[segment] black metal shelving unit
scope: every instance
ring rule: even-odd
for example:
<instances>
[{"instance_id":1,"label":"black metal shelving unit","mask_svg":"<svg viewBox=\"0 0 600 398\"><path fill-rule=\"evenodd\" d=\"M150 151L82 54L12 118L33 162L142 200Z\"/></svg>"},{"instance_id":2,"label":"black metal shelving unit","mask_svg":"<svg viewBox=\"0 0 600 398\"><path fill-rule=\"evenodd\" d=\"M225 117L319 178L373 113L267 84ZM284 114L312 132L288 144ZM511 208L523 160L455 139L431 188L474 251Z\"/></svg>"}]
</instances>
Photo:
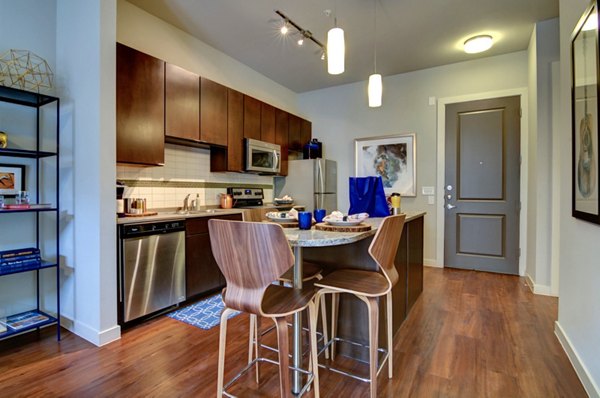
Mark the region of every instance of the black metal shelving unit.
<instances>
[{"instance_id":1,"label":"black metal shelving unit","mask_svg":"<svg viewBox=\"0 0 600 398\"><path fill-rule=\"evenodd\" d=\"M11 336L54 324L56 325L57 340L61 339L60 314L60 275L59 271L60 245L59 210L60 206L59 195L60 190L59 181L60 170L59 155L60 99L52 96L6 87L0 85L0 102L9 103L35 109L36 120L35 137L35 149L0 148L0 158L22 158L35 160L35 203L39 204L41 197L40 183L41 159L54 158L56 168L55 173L55 185L56 193L54 201L49 207L44 207L24 209L0 209L0 218L4 214L26 213L35 215L35 232L36 246L39 250L43 239L47 239L40 232L40 214L51 212L55 214L55 222L54 237L56 244L54 256L56 260L48 261L44 260L44 253L42 253L42 261L37 264L23 266L19 268L0 268L0 277L27 272L35 272L36 282L36 308L19 314L7 314L8 318L16 317L28 313L37 314L47 318L41 321L17 328L7 327L6 331L0 334L0 340ZM56 291L56 317L43 311L40 307L40 270L55 269ZM54 151L42 150L40 124L41 110L46 106L52 106L53 103L56 109L56 142ZM12 247L7 249L21 249Z\"/></svg>"}]
</instances>

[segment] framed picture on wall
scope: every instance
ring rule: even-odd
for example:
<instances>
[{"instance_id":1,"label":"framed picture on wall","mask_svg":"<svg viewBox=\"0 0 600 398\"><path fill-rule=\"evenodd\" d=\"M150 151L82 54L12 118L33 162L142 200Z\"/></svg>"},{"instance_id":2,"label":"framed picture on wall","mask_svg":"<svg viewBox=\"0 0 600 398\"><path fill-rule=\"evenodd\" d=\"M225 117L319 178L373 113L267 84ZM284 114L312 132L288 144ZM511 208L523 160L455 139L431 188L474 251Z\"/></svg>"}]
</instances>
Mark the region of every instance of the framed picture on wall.
<instances>
[{"instance_id":1,"label":"framed picture on wall","mask_svg":"<svg viewBox=\"0 0 600 398\"><path fill-rule=\"evenodd\" d=\"M5 164L0 164L0 195L7 196L14 196L20 191L24 190L25 184L24 175L25 165Z\"/></svg>"},{"instance_id":2,"label":"framed picture on wall","mask_svg":"<svg viewBox=\"0 0 600 398\"><path fill-rule=\"evenodd\" d=\"M396 192L404 196L416 196L416 153L415 134L395 135L355 139L355 175L359 177L370 176L382 176L384 188L386 195Z\"/></svg>"},{"instance_id":3,"label":"framed picture on wall","mask_svg":"<svg viewBox=\"0 0 600 398\"><path fill-rule=\"evenodd\" d=\"M600 210L598 145L600 138L598 126L598 54L598 26L597 1L593 1L585 12L577 25L572 37L571 53L572 57L572 157L572 213L573 217L600 224Z\"/></svg>"}]
</instances>

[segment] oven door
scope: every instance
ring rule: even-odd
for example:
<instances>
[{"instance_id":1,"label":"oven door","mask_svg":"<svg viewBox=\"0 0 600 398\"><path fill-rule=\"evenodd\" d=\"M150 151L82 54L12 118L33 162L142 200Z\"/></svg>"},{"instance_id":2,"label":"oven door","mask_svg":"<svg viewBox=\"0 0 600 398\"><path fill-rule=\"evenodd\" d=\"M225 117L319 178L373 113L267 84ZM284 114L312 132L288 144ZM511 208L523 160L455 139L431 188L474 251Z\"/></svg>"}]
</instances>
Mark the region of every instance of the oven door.
<instances>
[{"instance_id":1,"label":"oven door","mask_svg":"<svg viewBox=\"0 0 600 398\"><path fill-rule=\"evenodd\" d=\"M280 166L281 151L279 145L273 144L251 139L246 139L246 171L268 174L275 174L280 172Z\"/></svg>"}]
</instances>

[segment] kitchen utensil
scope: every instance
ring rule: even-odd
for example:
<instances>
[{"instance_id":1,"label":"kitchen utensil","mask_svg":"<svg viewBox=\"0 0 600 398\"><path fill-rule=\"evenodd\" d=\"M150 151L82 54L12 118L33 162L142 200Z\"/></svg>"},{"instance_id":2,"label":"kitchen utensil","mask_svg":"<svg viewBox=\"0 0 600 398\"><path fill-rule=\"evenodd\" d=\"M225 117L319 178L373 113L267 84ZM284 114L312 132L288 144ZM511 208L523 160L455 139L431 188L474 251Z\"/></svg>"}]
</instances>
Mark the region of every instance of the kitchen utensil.
<instances>
[{"instance_id":1,"label":"kitchen utensil","mask_svg":"<svg viewBox=\"0 0 600 398\"><path fill-rule=\"evenodd\" d=\"M230 194L221 194L220 199L220 207L225 209L229 209L233 207L233 196Z\"/></svg>"}]
</instances>

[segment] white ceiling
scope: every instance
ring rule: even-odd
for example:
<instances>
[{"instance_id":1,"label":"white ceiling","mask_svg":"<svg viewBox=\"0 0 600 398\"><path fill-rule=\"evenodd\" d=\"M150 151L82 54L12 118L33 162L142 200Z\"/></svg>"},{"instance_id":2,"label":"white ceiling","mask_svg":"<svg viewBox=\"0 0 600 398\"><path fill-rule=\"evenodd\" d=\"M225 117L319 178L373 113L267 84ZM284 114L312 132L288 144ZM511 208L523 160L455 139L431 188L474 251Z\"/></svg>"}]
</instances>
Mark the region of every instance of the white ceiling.
<instances>
[{"instance_id":1,"label":"white ceiling","mask_svg":"<svg viewBox=\"0 0 600 398\"><path fill-rule=\"evenodd\" d=\"M192 35L297 93L348 83L366 80L373 71L374 39L374 8L377 1L377 69L384 77L401 73L488 56L503 54L526 49L535 22L558 17L559 0L302 0L127 0L137 6ZM296 43L298 36L283 37L278 30L282 22L273 10L280 10L295 22L325 44L327 32L333 25L333 19L324 14L326 8L337 14L337 25L345 30L346 46L346 69L343 74L335 76L327 74L325 62L321 60L319 46L306 40L301 48ZM482 33L491 34L495 40L494 48L482 54L464 54L462 44L466 38Z\"/></svg>"}]
</instances>

